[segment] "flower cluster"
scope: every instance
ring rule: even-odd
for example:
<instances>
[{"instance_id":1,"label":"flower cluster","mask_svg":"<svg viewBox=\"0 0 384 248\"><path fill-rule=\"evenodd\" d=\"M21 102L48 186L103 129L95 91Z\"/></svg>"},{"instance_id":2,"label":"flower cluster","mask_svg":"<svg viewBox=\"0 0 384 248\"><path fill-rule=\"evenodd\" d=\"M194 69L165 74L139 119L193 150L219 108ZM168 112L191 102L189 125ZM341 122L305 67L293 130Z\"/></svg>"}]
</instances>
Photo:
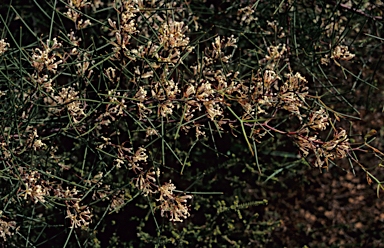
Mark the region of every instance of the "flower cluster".
<instances>
[{"instance_id":1,"label":"flower cluster","mask_svg":"<svg viewBox=\"0 0 384 248\"><path fill-rule=\"evenodd\" d=\"M8 50L7 45L9 48L10 44L8 43L6 43L4 39L1 39L0 42L0 55Z\"/></svg>"},{"instance_id":2,"label":"flower cluster","mask_svg":"<svg viewBox=\"0 0 384 248\"><path fill-rule=\"evenodd\" d=\"M169 183L166 183L160 187L159 188L160 195L159 199L155 199L160 202L161 215L164 216L165 211L168 215L169 213L170 221L174 221L181 222L185 219L190 216L188 209L188 208L185 204L187 201L187 199L191 199L192 197L191 195L175 196L173 192L176 188L173 183L172 184L170 180Z\"/></svg>"},{"instance_id":3,"label":"flower cluster","mask_svg":"<svg viewBox=\"0 0 384 248\"><path fill-rule=\"evenodd\" d=\"M281 59L283 55L287 50L286 46L284 43L283 45L279 44L278 46L271 46L267 48L269 55L267 55L265 56L267 60L277 61Z\"/></svg>"},{"instance_id":4,"label":"flower cluster","mask_svg":"<svg viewBox=\"0 0 384 248\"><path fill-rule=\"evenodd\" d=\"M168 50L171 48L180 47L186 47L189 43L189 38L185 36L184 32L185 33L188 29L188 26L184 26L184 22L175 22L171 20L170 21L169 23L164 22L159 31L159 41L160 45L164 46L165 49Z\"/></svg>"},{"instance_id":5,"label":"flower cluster","mask_svg":"<svg viewBox=\"0 0 384 248\"><path fill-rule=\"evenodd\" d=\"M347 46L339 45L332 50L331 58L334 59L339 60L337 59L347 60L347 61L352 59L356 56L355 55L349 52Z\"/></svg>"},{"instance_id":6,"label":"flower cluster","mask_svg":"<svg viewBox=\"0 0 384 248\"><path fill-rule=\"evenodd\" d=\"M20 227L18 227L16 228L16 223L15 221L11 221L7 222L0 218L0 237L2 237L6 242L7 238L6 235L11 236L14 234L11 231L11 230L16 229L17 232L18 231ZM3 211L0 211L0 217L3 217Z\"/></svg>"},{"instance_id":7,"label":"flower cluster","mask_svg":"<svg viewBox=\"0 0 384 248\"><path fill-rule=\"evenodd\" d=\"M254 22L259 19L258 18L254 16L255 11L252 7L248 6L245 7L238 10L238 15L242 16L237 18L239 20L240 18L240 25L244 25L242 24L244 23L248 25L252 22Z\"/></svg>"},{"instance_id":8,"label":"flower cluster","mask_svg":"<svg viewBox=\"0 0 384 248\"><path fill-rule=\"evenodd\" d=\"M37 77L40 72L42 72L44 68L53 73L56 73L58 65L64 61L62 60L56 61L56 58L57 54L53 53L53 50L60 48L62 45L58 42L56 38L55 37L52 41L52 45L50 40L47 40L46 43L42 43L43 46L43 50L37 48L33 51L32 60L31 62L33 67L37 70L36 75Z\"/></svg>"},{"instance_id":9,"label":"flower cluster","mask_svg":"<svg viewBox=\"0 0 384 248\"><path fill-rule=\"evenodd\" d=\"M310 151L314 154L316 158L314 163L316 167L329 167L328 159L334 160L336 158L345 158L352 149L351 148L347 138L346 131L340 128L339 130L334 132L334 137L332 140L325 142L318 139L316 135L312 136L303 136L303 132L297 135L295 141L299 148L303 153L303 157L307 157Z\"/></svg>"},{"instance_id":10,"label":"flower cluster","mask_svg":"<svg viewBox=\"0 0 384 248\"><path fill-rule=\"evenodd\" d=\"M50 188L49 187L43 180L40 180L40 175L37 171L33 171L29 173L26 171L23 173L22 169L21 172L24 176L23 180L25 185L25 189L20 191L24 192L23 193L24 199L27 200L29 196L33 202L36 203L40 202L44 204L45 200L44 196L49 195Z\"/></svg>"},{"instance_id":11,"label":"flower cluster","mask_svg":"<svg viewBox=\"0 0 384 248\"><path fill-rule=\"evenodd\" d=\"M331 55L329 59L329 56L327 55L326 54L324 58L321 58L321 63L325 65L328 65L330 61L330 59L333 59L333 60L336 64L340 64L338 62L339 59L343 60L348 61L354 58L356 56L348 51L348 47L343 45L339 45L335 47L331 51Z\"/></svg>"},{"instance_id":12,"label":"flower cluster","mask_svg":"<svg viewBox=\"0 0 384 248\"><path fill-rule=\"evenodd\" d=\"M83 19L80 19L82 15L80 11L79 10L84 7L91 4L88 0L68 0L68 6L66 6L68 9L66 13L63 13L76 24L76 29L83 29L90 25L91 25L91 23L88 19L84 21Z\"/></svg>"},{"instance_id":13,"label":"flower cluster","mask_svg":"<svg viewBox=\"0 0 384 248\"><path fill-rule=\"evenodd\" d=\"M123 1L124 10L120 14L120 24L118 27L116 22L111 19L108 19L108 22L112 29L111 35L115 35L115 41L110 42L114 46L113 51L115 54L114 59L118 60L122 54L133 59L132 54L134 51L131 52L127 47L133 35L137 33L135 17L139 10L137 6L134 1Z\"/></svg>"},{"instance_id":14,"label":"flower cluster","mask_svg":"<svg viewBox=\"0 0 384 248\"><path fill-rule=\"evenodd\" d=\"M53 92L51 93L50 97L48 97L44 98L45 103L51 105L49 106L53 106L48 110L52 113L55 114L61 113L60 112L66 108L71 116L73 117L73 122L78 122L77 117L80 117L85 115L84 110L85 110L85 106L84 105L81 101L77 100L75 100L79 98L79 92L74 90L74 88L70 86L66 88L63 88L59 91L57 95Z\"/></svg>"},{"instance_id":15,"label":"flower cluster","mask_svg":"<svg viewBox=\"0 0 384 248\"><path fill-rule=\"evenodd\" d=\"M137 189L141 190L143 195L145 196L149 196L147 195L157 193L158 187L156 184L155 186L156 180L155 176L159 177L160 175L160 169L156 169L158 170L155 172L152 167L147 173L141 172L138 177L134 179L136 181L135 185Z\"/></svg>"},{"instance_id":16,"label":"flower cluster","mask_svg":"<svg viewBox=\"0 0 384 248\"><path fill-rule=\"evenodd\" d=\"M80 228L78 227L85 228L89 226L89 225L92 221L91 219L93 215L92 215L88 206L79 206L79 202L77 202L72 205L67 204L67 214L66 218L69 218L71 222L71 227L69 228Z\"/></svg>"}]
</instances>

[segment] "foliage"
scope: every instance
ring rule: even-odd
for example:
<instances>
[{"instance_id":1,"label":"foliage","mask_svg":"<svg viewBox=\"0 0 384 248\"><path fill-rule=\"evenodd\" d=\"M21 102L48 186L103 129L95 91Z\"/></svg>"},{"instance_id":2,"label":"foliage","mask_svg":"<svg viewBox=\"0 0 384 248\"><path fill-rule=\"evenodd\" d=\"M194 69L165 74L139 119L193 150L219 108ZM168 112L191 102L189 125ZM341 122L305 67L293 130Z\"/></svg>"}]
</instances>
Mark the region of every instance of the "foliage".
<instances>
[{"instance_id":1,"label":"foliage","mask_svg":"<svg viewBox=\"0 0 384 248\"><path fill-rule=\"evenodd\" d=\"M217 3L204 1L161 1L122 0L116 1L84 0L14 1L3 4L1 11L0 69L1 133L1 235L8 246L120 247L175 246L213 247L274 246L270 239L274 229L283 222L275 216L259 216L268 202L262 189L265 184L277 184L281 187L289 188L285 181L312 167L324 172L335 166L365 175L369 184L376 184L378 196L383 184L375 175L384 154L373 145L376 133L367 126L363 136L353 125L359 118L361 106L377 109L383 106L355 96L356 92L371 92L378 89L377 79L381 56L376 55L383 43L379 33L382 12L377 3L365 1L332 2L324 1L230 1ZM359 156L368 152L375 164L365 165Z\"/></svg>"}]
</instances>

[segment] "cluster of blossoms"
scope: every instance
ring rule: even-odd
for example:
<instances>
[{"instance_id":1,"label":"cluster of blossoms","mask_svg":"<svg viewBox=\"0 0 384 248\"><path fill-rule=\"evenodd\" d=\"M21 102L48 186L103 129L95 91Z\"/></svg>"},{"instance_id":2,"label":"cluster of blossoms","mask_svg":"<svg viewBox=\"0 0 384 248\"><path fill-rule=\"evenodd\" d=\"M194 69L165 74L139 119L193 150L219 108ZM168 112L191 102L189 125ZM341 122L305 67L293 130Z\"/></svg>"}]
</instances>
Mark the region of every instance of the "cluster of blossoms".
<instances>
[{"instance_id":1,"label":"cluster of blossoms","mask_svg":"<svg viewBox=\"0 0 384 248\"><path fill-rule=\"evenodd\" d=\"M63 88L59 91L57 95L56 94L52 92L50 96L51 97L48 97L44 98L45 103L51 106L53 106L48 110L53 114L57 114L62 111L62 110L67 109L69 113L73 118L74 123L78 122L77 118L85 115L84 110L85 110L85 106L84 105L81 101L77 100L79 97L79 92L74 90L74 88L70 86L66 88Z\"/></svg>"},{"instance_id":2,"label":"cluster of blossoms","mask_svg":"<svg viewBox=\"0 0 384 248\"><path fill-rule=\"evenodd\" d=\"M349 61L355 57L355 55L350 53L347 46L339 45L332 50L331 57L332 59L336 59L336 60L340 59Z\"/></svg>"},{"instance_id":3,"label":"cluster of blossoms","mask_svg":"<svg viewBox=\"0 0 384 248\"><path fill-rule=\"evenodd\" d=\"M338 45L332 50L331 51L331 55L329 59L329 56L327 55L326 54L324 58L321 58L321 63L325 65L328 65L330 61L330 59L333 59L333 60L337 65L338 63L337 61L341 59L342 60L348 61L354 58L356 56L353 54L349 52L351 51L348 51L348 47L343 45Z\"/></svg>"},{"instance_id":4,"label":"cluster of blossoms","mask_svg":"<svg viewBox=\"0 0 384 248\"><path fill-rule=\"evenodd\" d=\"M182 93L180 88L174 80L169 78L167 70L163 70L156 79L152 76L148 77L150 84L139 86L134 98L137 100L137 110L140 116L140 120L145 120L153 111L145 104L152 103L148 99L157 100L158 114L168 119L172 117L175 109L181 107L179 104L180 100L184 103L183 119L190 122L196 113L201 114L204 109L207 117L212 121L218 120L215 124L220 130L222 125L227 123L233 128L233 124L225 120L224 116L227 98L238 102L243 107L242 119L251 119L263 116L267 119L270 114L270 110L274 109L272 117L276 116L279 110L285 110L298 118L304 127L309 127L314 130L324 131L327 127L329 122L329 117L324 108L321 108L307 116L306 112L309 112L309 106L306 101L308 94L307 80L299 73L290 72L285 75L285 81L275 70L287 50L285 45L272 46L267 48L268 54L263 61L267 63L267 70L259 70L253 76L249 84L244 80L238 78L239 72L231 72L226 73L222 70L215 70L211 67L218 63L229 63L232 56L226 54L229 47L236 48L236 40L232 36L226 40L217 36L212 44L212 49L207 48L201 60L197 60L197 65L191 66L193 73ZM350 149L346 140L340 143L338 138L338 145L331 149L329 144L337 141L322 142L322 147L309 145L308 140L315 144L316 136L309 136L309 128L302 128L297 131L289 132L289 135L303 151L306 157L311 150L316 154L315 166L328 165L328 158L344 158ZM188 40L178 44L173 35L169 35L168 39L162 38L167 26L163 26L163 31L159 34L161 46L171 49L179 46L188 47ZM257 139L265 135L268 129L282 133L288 133L273 129L267 124L271 119L267 123L253 123L253 133ZM193 126L196 130L196 138L204 134L204 124L193 123L180 128L186 132ZM345 47L333 55L334 60L340 57L344 59L349 58ZM150 128L147 132L147 136L159 133L156 129ZM159 54L147 48L148 53L157 58ZM159 68L160 64L152 63L151 68ZM183 30L182 23L176 23L179 30ZM158 47L151 44L155 51L159 51ZM185 37L181 35L181 40Z\"/></svg>"},{"instance_id":5,"label":"cluster of blossoms","mask_svg":"<svg viewBox=\"0 0 384 248\"><path fill-rule=\"evenodd\" d=\"M79 47L80 43L83 40L80 38L76 37L74 31L73 31L68 34L67 35L69 39L71 45L75 47L71 50L70 55L77 55L78 53L77 47Z\"/></svg>"},{"instance_id":6,"label":"cluster of blossoms","mask_svg":"<svg viewBox=\"0 0 384 248\"><path fill-rule=\"evenodd\" d=\"M57 73L58 65L63 63L63 60L61 59L56 62L57 58L62 56L56 51L63 46L57 40L57 38L53 38L53 40L46 40L46 43L41 42L43 49L37 48L31 52L33 52L31 62L31 64L35 69L34 73L29 77L30 81L38 85L44 89L48 92L53 91L52 83L52 79L50 79L49 73L55 74Z\"/></svg>"},{"instance_id":7,"label":"cluster of blossoms","mask_svg":"<svg viewBox=\"0 0 384 248\"><path fill-rule=\"evenodd\" d=\"M68 9L66 13L63 13L76 24L76 29L83 29L90 25L91 25L91 23L88 19L84 21L81 17L82 15L80 11L79 12L80 9L89 5L92 5L93 8L96 8L96 6L100 6L100 3L94 4L93 4L87 0L69 0L68 3L69 6L67 6Z\"/></svg>"},{"instance_id":8,"label":"cluster of blossoms","mask_svg":"<svg viewBox=\"0 0 384 248\"><path fill-rule=\"evenodd\" d=\"M78 60L82 62L76 64L77 68L77 73L80 75L85 75L86 71L87 73L88 71L87 78L90 78L93 72L93 70L89 70L89 67L91 63L94 63L94 61L91 61L91 57L88 53L84 52L78 55Z\"/></svg>"},{"instance_id":9,"label":"cluster of blossoms","mask_svg":"<svg viewBox=\"0 0 384 248\"><path fill-rule=\"evenodd\" d=\"M332 140L325 142L318 139L316 135L312 136L303 136L303 132L297 135L295 141L299 148L303 153L304 158L305 156L306 158L310 151L314 153L316 158L315 159L315 167L328 167L328 159L334 160L336 158L343 158L347 157L349 151L351 151L350 145L347 138L346 131L342 129L334 132L334 137Z\"/></svg>"},{"instance_id":10,"label":"cluster of blossoms","mask_svg":"<svg viewBox=\"0 0 384 248\"><path fill-rule=\"evenodd\" d=\"M172 184L170 180L169 183L165 183L163 186L159 187L160 197L160 198L156 200L158 201L162 204L160 205L161 211L161 215L163 216L165 212L169 213L170 221L175 221L180 222L184 221L180 218L182 218L186 219L190 215L188 211L188 208L184 205L187 201L187 199L191 199L192 197L191 195L177 196L175 196L173 192L176 188L173 183Z\"/></svg>"},{"instance_id":11,"label":"cluster of blossoms","mask_svg":"<svg viewBox=\"0 0 384 248\"><path fill-rule=\"evenodd\" d=\"M320 23L320 28L325 32L328 37L334 36L338 39L342 36L345 31L346 27L346 23L348 22L348 18L341 13L343 12L339 10L333 11L335 12L331 14L333 15L329 15L331 9L329 3L328 5L327 3L326 8L319 8L319 6L316 6L314 10L315 10L317 14L315 19L312 21L316 24ZM325 15L321 15L322 11ZM325 11L324 13L323 11L324 9Z\"/></svg>"},{"instance_id":12,"label":"cluster of blossoms","mask_svg":"<svg viewBox=\"0 0 384 248\"><path fill-rule=\"evenodd\" d=\"M341 10L337 10L331 14L329 6L327 3L326 8L320 8L316 5L315 12L317 13L316 18L312 21L316 24L320 23L320 28L326 33L328 37L333 37L333 39L342 42L344 39L343 35L347 26L348 18L342 14ZM337 44L331 47L331 43L329 43L330 55L325 55L321 60L321 64L326 65L330 64L330 58L337 64L339 59L348 61L354 58L355 55L349 52L347 46ZM357 26L353 28L359 33L359 27ZM340 5L344 7L348 6L344 4ZM320 14L324 12L324 15Z\"/></svg>"},{"instance_id":13,"label":"cluster of blossoms","mask_svg":"<svg viewBox=\"0 0 384 248\"><path fill-rule=\"evenodd\" d=\"M63 45L62 44L58 42L56 38L55 37L52 41L52 46L50 40L47 40L46 43L42 43L43 47L43 50L37 48L33 51L32 60L32 65L36 70L37 74L43 71L44 68L51 72L56 73L58 65L64 61L60 60L56 62L55 63L57 54L51 52L54 50L59 48Z\"/></svg>"},{"instance_id":14,"label":"cluster of blossoms","mask_svg":"<svg viewBox=\"0 0 384 248\"><path fill-rule=\"evenodd\" d=\"M183 221L181 217L185 219L189 216L188 208L185 204L187 199L191 199L193 197L189 195L181 196L175 196L172 191L176 188L173 183L166 183L162 186L157 185L156 180L160 175L160 169L149 168L146 172L140 165L141 164L146 165L147 160L146 149L140 147L134 154L130 156L123 153L126 152L132 153L132 149L128 149L123 147L119 147L119 158L115 159L115 166L119 169L123 165L125 165L125 160L128 160L128 169L132 169L137 176L132 180L136 188L141 191L142 196L148 196L154 194L160 193L160 198L156 200L159 201L162 217L165 211L170 213L170 221ZM114 206L111 206L115 209L119 209L124 202L123 197L113 199ZM103 138L107 143L105 144L115 146L107 138ZM106 147L104 144L98 148L102 149ZM105 196L105 194L99 194L101 198ZM97 180L100 181L100 175Z\"/></svg>"},{"instance_id":15,"label":"cluster of blossoms","mask_svg":"<svg viewBox=\"0 0 384 248\"><path fill-rule=\"evenodd\" d=\"M155 176L159 177L160 175L160 169L157 169L156 173L152 168L146 173L141 172L138 176L138 177L134 179L136 181L135 186L137 189L141 190L143 195L145 196L149 196L147 195L151 194L157 193L157 191L158 186L156 184L155 186L156 180Z\"/></svg>"},{"instance_id":16,"label":"cluster of blossoms","mask_svg":"<svg viewBox=\"0 0 384 248\"><path fill-rule=\"evenodd\" d=\"M189 38L185 36L184 32L185 33L188 29L188 26L184 26L184 22L173 22L171 19L169 23L164 22L161 27L159 31L160 32L159 37L159 41L160 45L164 46L164 49L168 50L171 48L182 47L186 47L189 43Z\"/></svg>"},{"instance_id":17,"label":"cluster of blossoms","mask_svg":"<svg viewBox=\"0 0 384 248\"><path fill-rule=\"evenodd\" d=\"M71 227L69 228L80 228L78 227L84 228L88 227L91 222L92 215L90 211L88 206L79 206L79 202L76 202L72 205L67 204L67 214L66 218L69 218L71 222Z\"/></svg>"},{"instance_id":18,"label":"cluster of blossoms","mask_svg":"<svg viewBox=\"0 0 384 248\"><path fill-rule=\"evenodd\" d=\"M67 218L69 218L71 222L71 228L76 227L74 228L80 227L84 228L88 226L92 221L92 215L89 210L89 207L85 206L79 206L80 200L82 196L74 186L71 190L67 186L65 190L61 184L57 184L43 179L41 173L35 171L31 171L26 168L20 167L18 172L23 182L25 189L19 188L24 200L29 200L30 198L34 204L40 203L43 204L47 202L46 198L52 195L56 198L64 200L67 207Z\"/></svg>"},{"instance_id":19,"label":"cluster of blossoms","mask_svg":"<svg viewBox=\"0 0 384 248\"><path fill-rule=\"evenodd\" d=\"M12 230L16 229L17 232L18 231L20 227L18 227L16 228L16 222L14 221L8 221L10 222L5 221L2 219L0 219L0 237L4 239L5 242L7 239L6 235L11 236L15 233L11 232ZM3 217L3 211L0 211L0 217Z\"/></svg>"},{"instance_id":20,"label":"cluster of blossoms","mask_svg":"<svg viewBox=\"0 0 384 248\"><path fill-rule=\"evenodd\" d=\"M247 6L238 10L238 15L242 16L237 18L239 20L240 18L240 25L244 25L242 24L244 23L248 25L252 22L255 22L258 18L254 16L255 10L249 6Z\"/></svg>"},{"instance_id":21,"label":"cluster of blossoms","mask_svg":"<svg viewBox=\"0 0 384 248\"><path fill-rule=\"evenodd\" d=\"M56 198L64 200L67 206L67 216L71 221L71 228L76 227L74 228L80 227L84 228L90 224L92 215L89 210L87 206L80 207L79 204L81 196L76 188L69 189L67 186L65 190L59 183L58 185L43 179L41 176L41 174L36 171L30 171L27 169L20 167L19 172L22 177L23 182L25 186L25 189L18 189L22 192L21 196L24 196L25 200L31 199L35 204L39 202L43 204L47 201L45 198L51 196L52 193Z\"/></svg>"},{"instance_id":22,"label":"cluster of blossoms","mask_svg":"<svg viewBox=\"0 0 384 248\"><path fill-rule=\"evenodd\" d=\"M131 54L138 51L131 51L127 47L131 39L134 34L139 33L136 29L136 22L134 18L136 17L136 13L139 13L139 8L134 1L123 1L124 9L120 13L120 25L118 26L116 22L109 19L108 20L109 25L112 27L111 35L114 35L116 40L111 42L113 46L113 52L115 53L114 57L117 61L120 58L121 54L134 58Z\"/></svg>"},{"instance_id":23,"label":"cluster of blossoms","mask_svg":"<svg viewBox=\"0 0 384 248\"><path fill-rule=\"evenodd\" d=\"M0 55L7 51L8 50L7 45L9 48L10 44L8 43L6 43L4 39L1 39L0 42Z\"/></svg>"},{"instance_id":24,"label":"cluster of blossoms","mask_svg":"<svg viewBox=\"0 0 384 248\"><path fill-rule=\"evenodd\" d=\"M50 188L47 183L40 178L41 174L35 171L30 172L26 171L23 171L23 168L19 168L20 172L20 174L24 176L23 178L24 186L25 184L25 189L21 190L23 193L24 199L27 200L29 196L31 199L35 204L39 202L44 203L45 201L45 196L49 194Z\"/></svg>"},{"instance_id":25,"label":"cluster of blossoms","mask_svg":"<svg viewBox=\"0 0 384 248\"><path fill-rule=\"evenodd\" d=\"M269 55L267 55L265 56L267 60L277 61L281 59L283 54L287 51L286 45L284 43L283 45L279 44L278 46L271 46L267 48ZM268 67L272 69L274 67L274 63Z\"/></svg>"}]
</instances>

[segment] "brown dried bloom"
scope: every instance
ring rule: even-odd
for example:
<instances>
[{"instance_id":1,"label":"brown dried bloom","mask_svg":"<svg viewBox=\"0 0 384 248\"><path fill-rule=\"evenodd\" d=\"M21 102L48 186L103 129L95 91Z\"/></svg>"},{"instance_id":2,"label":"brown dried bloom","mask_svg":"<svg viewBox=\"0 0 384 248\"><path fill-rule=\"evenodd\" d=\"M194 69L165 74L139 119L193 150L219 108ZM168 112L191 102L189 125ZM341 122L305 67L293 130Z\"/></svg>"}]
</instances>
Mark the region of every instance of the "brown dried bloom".
<instances>
[{"instance_id":1,"label":"brown dried bloom","mask_svg":"<svg viewBox=\"0 0 384 248\"><path fill-rule=\"evenodd\" d=\"M317 135L309 137L297 136L295 142L299 147L299 148L303 153L303 157L307 157L310 151L314 151L316 150L318 146L316 142L317 140Z\"/></svg>"},{"instance_id":2,"label":"brown dried bloom","mask_svg":"<svg viewBox=\"0 0 384 248\"><path fill-rule=\"evenodd\" d=\"M339 129L339 131L335 131L333 139L327 142L322 141L317 139L317 136L305 137L299 134L296 138L295 142L299 147L300 150L303 151L303 156L306 157L311 150L315 155L315 167L322 167L325 163L328 167L328 159L342 158L346 157L351 149L348 142L348 138L345 129ZM304 128L300 133L308 132L308 128Z\"/></svg>"},{"instance_id":3,"label":"brown dried bloom","mask_svg":"<svg viewBox=\"0 0 384 248\"><path fill-rule=\"evenodd\" d=\"M298 117L300 121L302 121L302 117L300 113L299 107L302 108L307 108L304 104L306 95L308 95L308 87L306 86L307 80L299 73L294 74L290 73L286 75L288 79L280 88L280 92L278 95L279 99L284 102L283 108L289 111Z\"/></svg>"}]
</instances>

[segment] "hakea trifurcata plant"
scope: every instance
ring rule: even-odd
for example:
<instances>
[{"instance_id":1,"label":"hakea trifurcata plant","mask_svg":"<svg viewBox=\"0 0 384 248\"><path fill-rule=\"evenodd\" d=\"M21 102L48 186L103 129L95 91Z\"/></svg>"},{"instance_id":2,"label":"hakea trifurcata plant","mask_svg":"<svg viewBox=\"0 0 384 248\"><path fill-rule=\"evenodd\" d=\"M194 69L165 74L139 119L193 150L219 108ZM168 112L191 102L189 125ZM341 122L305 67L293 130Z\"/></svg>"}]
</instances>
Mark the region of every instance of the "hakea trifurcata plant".
<instances>
[{"instance_id":1,"label":"hakea trifurcata plant","mask_svg":"<svg viewBox=\"0 0 384 248\"><path fill-rule=\"evenodd\" d=\"M54 170L37 172L33 168L19 167L13 175L21 180L18 197L24 200L43 204L52 197L63 200L66 207L66 218L70 220L72 228L88 228L93 219L92 210L83 199L90 188L95 190L92 198L110 201L112 210L117 211L124 206L126 199L121 189L114 190L104 181L108 174L127 170L132 177L131 184L146 197L155 197L162 216L167 216L172 222L180 222L190 216L187 202L193 196L183 194L175 195L175 186L172 182L160 184L160 163L149 163L158 158L154 156L149 157L150 147L136 146L118 131L108 133L114 125L119 126L121 120L129 119L136 121L147 137L165 137L159 126L151 125L159 121L177 125L183 133L193 132L197 138L204 136L207 123L212 122L221 133L226 125L233 130L240 126L249 146L249 138L261 143L264 135L275 133L289 137L298 147L303 157L310 159L312 153L312 164L317 167L328 167L330 160L348 157L358 163L351 152L360 148L352 148L346 131L341 127L334 127L330 115L331 109L324 104L312 108L310 102L321 99L310 95L306 78L297 72L280 70L287 51L286 45L269 46L264 58L259 60L266 66L243 77L240 72L228 69L238 42L234 36L228 37L217 36L198 58L188 36L189 28L184 22L166 17L160 12L141 12L141 1L125 0L115 9L119 20L105 19L105 25L110 29L110 39L108 44L111 54L99 76L106 80L106 92L92 92L100 101L98 106L90 106L95 99L87 99L89 92L95 89L91 81L96 81L96 68L92 59L92 53L81 47L77 32L70 32L60 43L56 37L41 44L41 48L31 49L30 62L34 71L26 80L38 90L32 94L19 96L32 104L45 104L47 117L58 119L67 116L70 122L65 131L73 131L76 139L88 134L96 142L95 149L113 158L113 163L104 165L110 172L93 171L86 175L76 175L84 187L64 187L61 182L49 179ZM18 145L10 146L5 143L5 137L1 138L1 150L3 157L8 158L13 154L21 158L28 151L36 153L49 152L48 162L60 165L61 171L71 169L57 153L57 146L50 144L48 134L46 138L42 133L53 133L61 129L46 130L40 125L35 129L29 126L25 130L29 135L9 135L8 140ZM78 11L93 3L87 1L69 0L65 15L74 22L77 30L84 28L90 24L89 20L83 21ZM61 85L53 83L60 71L73 64L78 83ZM274 120L287 113L299 123L291 130L280 130L271 124ZM335 46L330 58L348 60L354 57L345 46ZM1 236L9 235L10 222L1 219ZM332 128L333 138L324 141L318 133ZM11 49L4 40L0 40L0 55ZM182 7L168 4L161 8L173 7L185 11ZM240 11L249 16L253 11L245 8ZM23 113L23 118L30 118L28 110ZM78 81L85 81L85 87L80 87ZM244 132L245 128L252 130L249 136ZM144 42L143 38L152 37L152 41ZM151 1L152 8L156 8L156 1ZM138 25L152 27L139 29ZM6 166L12 167L8 160ZM186 73L179 73L186 68Z\"/></svg>"}]
</instances>

